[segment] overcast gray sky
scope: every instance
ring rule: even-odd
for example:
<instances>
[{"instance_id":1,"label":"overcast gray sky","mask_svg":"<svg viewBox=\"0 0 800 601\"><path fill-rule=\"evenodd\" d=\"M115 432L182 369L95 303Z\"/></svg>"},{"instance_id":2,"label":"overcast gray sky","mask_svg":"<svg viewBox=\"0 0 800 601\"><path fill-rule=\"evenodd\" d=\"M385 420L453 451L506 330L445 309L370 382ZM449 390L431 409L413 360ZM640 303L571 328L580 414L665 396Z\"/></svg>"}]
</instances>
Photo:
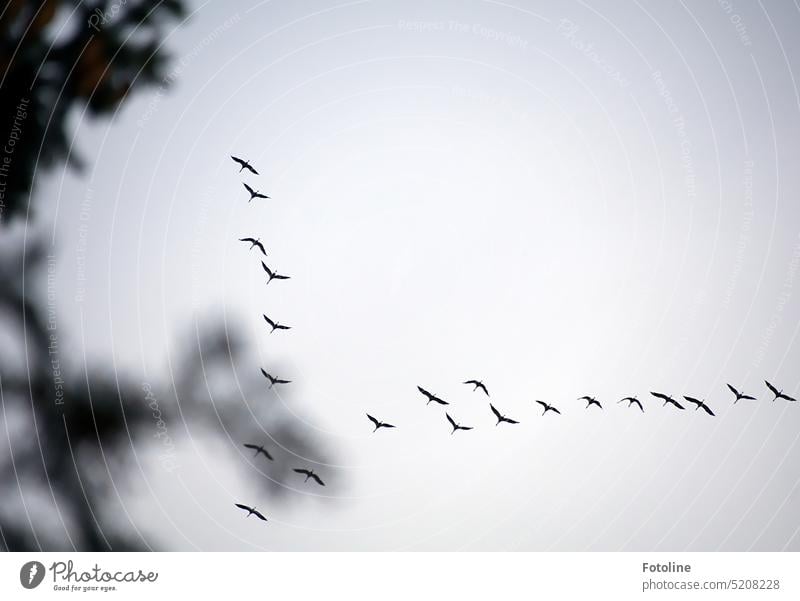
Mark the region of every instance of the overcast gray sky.
<instances>
[{"instance_id":1,"label":"overcast gray sky","mask_svg":"<svg viewBox=\"0 0 800 601\"><path fill-rule=\"evenodd\" d=\"M329 504L301 498L264 509L274 521L257 529L229 506L258 492L229 462L228 448L179 444L182 469L167 474L155 461L147 474L153 492L130 492L131 512L152 543L176 549L800 550L800 407L770 402L765 378L796 394L800 385L798 331L800 100L794 75L800 55L800 10L794 2L634 2L354 1L195 2L191 17L168 35L175 77L169 92L154 89L128 102L111 123L75 118L76 146L91 163L89 173L56 175L42 185L58 247L60 319L75 348L136 377L164 375L194 323L218 314L246 329L258 352L243 374L279 359L294 383L282 399L298 419L327 436L338 451L336 464L319 468L329 480L346 482ZM718 416L659 407L649 390L706 398ZM236 238L261 236L273 267L293 278L266 286L258 262ZM441 408L425 405L416 384L445 397L455 418L476 429L451 436ZM485 398L460 383L472 377L484 379L498 408L522 424L496 428ZM264 311L295 328L268 336L260 318ZM759 402L733 404L726 382L759 396ZM399 426L372 436L365 410ZM239 174L228 154L249 158L262 175ZM273 198L248 204L244 180ZM626 395L641 396L646 413L615 403ZM536 398L555 403L563 414L541 417ZM595 394L605 409L586 411L577 396Z\"/></svg>"}]
</instances>

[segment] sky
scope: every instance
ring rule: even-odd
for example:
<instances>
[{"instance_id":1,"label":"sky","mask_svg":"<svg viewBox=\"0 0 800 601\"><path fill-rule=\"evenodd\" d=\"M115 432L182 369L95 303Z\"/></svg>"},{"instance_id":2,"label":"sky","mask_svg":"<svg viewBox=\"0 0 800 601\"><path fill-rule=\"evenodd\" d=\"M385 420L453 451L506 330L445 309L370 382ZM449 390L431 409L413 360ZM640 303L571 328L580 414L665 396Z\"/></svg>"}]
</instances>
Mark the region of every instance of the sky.
<instances>
[{"instance_id":1,"label":"sky","mask_svg":"<svg viewBox=\"0 0 800 601\"><path fill-rule=\"evenodd\" d=\"M223 437L198 445L178 440L181 469L168 473L152 460L143 486L126 496L135 526L157 547L179 550L800 550L800 406L770 400L765 378L796 396L800 388L798 321L800 96L794 76L800 51L800 9L795 2L641 2L353 1L194 2L187 20L166 32L173 63L165 84L134 97L109 122L73 115L74 147L87 161L88 171L52 173L38 189L57 249L59 316L75 354L100 361L138 379L167 378L195 327L217 318L245 331L254 348L252 362L236 366L243 375L277 362L293 382L279 399L304 428L330 441L336 458L317 470L339 486L320 499L317 490L298 486L285 501L254 503L271 518L268 527L255 527L229 505L261 494L252 479L230 465L239 455ZM663 408L648 391L705 398L717 415ZM293 279L266 285L257 257L237 238L260 237L268 250L267 264ZM446 411L475 430L450 434L443 407L426 406L417 384L451 401ZM461 382L482 378L496 407L522 423L495 427L486 398ZM260 316L264 312L294 328L269 335ZM366 411L399 427L372 435ZM760 398L734 405L726 382ZM239 173L230 154L250 160L261 175ZM248 204L244 181L272 197ZM629 394L642 398L645 413L616 403ZM536 399L553 403L563 414L542 416ZM596 395L604 409L585 409L578 396Z\"/></svg>"}]
</instances>

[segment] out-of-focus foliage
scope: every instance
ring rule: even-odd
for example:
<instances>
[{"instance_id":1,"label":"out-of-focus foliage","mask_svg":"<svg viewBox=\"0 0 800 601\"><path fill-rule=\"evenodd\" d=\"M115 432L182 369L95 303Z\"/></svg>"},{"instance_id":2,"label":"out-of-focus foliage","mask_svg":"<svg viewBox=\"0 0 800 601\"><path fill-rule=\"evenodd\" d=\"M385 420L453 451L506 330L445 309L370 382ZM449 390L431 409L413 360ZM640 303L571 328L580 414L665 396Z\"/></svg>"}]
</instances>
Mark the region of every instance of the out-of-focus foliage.
<instances>
[{"instance_id":1,"label":"out-of-focus foliage","mask_svg":"<svg viewBox=\"0 0 800 601\"><path fill-rule=\"evenodd\" d=\"M0 12L0 116L0 163L7 161L6 170L0 170L0 220L6 222L27 212L35 176L66 161L80 167L80 159L69 150L71 134L67 125L70 111L83 107L92 115L107 114L115 110L128 95L139 88L161 80L168 59L159 48L162 38L162 26L175 22L184 12L182 0L6 0Z\"/></svg>"}]
</instances>

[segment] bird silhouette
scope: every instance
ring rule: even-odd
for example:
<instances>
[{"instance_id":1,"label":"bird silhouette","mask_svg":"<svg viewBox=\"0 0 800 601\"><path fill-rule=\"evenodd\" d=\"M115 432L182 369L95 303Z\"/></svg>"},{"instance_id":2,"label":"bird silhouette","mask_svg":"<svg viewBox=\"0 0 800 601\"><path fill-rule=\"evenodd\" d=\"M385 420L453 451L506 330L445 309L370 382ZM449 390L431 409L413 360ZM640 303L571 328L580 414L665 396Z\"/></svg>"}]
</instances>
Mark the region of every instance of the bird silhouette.
<instances>
[{"instance_id":1,"label":"bird silhouette","mask_svg":"<svg viewBox=\"0 0 800 601\"><path fill-rule=\"evenodd\" d=\"M283 325L276 321L274 321L264 314L262 314L264 319L271 328L270 334L276 330L287 330L291 329L291 326Z\"/></svg>"},{"instance_id":2,"label":"bird silhouette","mask_svg":"<svg viewBox=\"0 0 800 601\"><path fill-rule=\"evenodd\" d=\"M475 380L468 380L462 383L474 386L473 391L475 391L480 388L486 394L487 398L489 395L488 391L485 385L481 381Z\"/></svg>"},{"instance_id":3,"label":"bird silhouette","mask_svg":"<svg viewBox=\"0 0 800 601\"><path fill-rule=\"evenodd\" d=\"M306 476L304 482L307 482L310 478L317 482L321 486L325 486L324 482L320 479L318 475L313 472L313 470L309 470L301 468L296 468L292 471Z\"/></svg>"},{"instance_id":4,"label":"bird silhouette","mask_svg":"<svg viewBox=\"0 0 800 601\"><path fill-rule=\"evenodd\" d=\"M496 426L503 422L511 424L518 424L519 422L509 418L503 415L490 403L490 408L492 412L496 417L498 421L497 420Z\"/></svg>"},{"instance_id":5,"label":"bird silhouette","mask_svg":"<svg viewBox=\"0 0 800 601\"><path fill-rule=\"evenodd\" d=\"M463 430L467 431L473 429L472 427L467 427L459 425L447 412L446 415L447 419L453 428L451 435L455 433L458 430Z\"/></svg>"},{"instance_id":6,"label":"bird silhouette","mask_svg":"<svg viewBox=\"0 0 800 601\"><path fill-rule=\"evenodd\" d=\"M552 411L560 415L560 411L556 408L552 406L547 403L537 400L535 402L540 405L544 408L542 416L543 415L545 415L548 411Z\"/></svg>"},{"instance_id":7,"label":"bird silhouette","mask_svg":"<svg viewBox=\"0 0 800 601\"><path fill-rule=\"evenodd\" d=\"M687 396L682 397L688 402L696 405L696 410L703 409L708 415L713 416L715 415L713 411L706 405L704 401L701 401L695 398Z\"/></svg>"},{"instance_id":8,"label":"bird silhouette","mask_svg":"<svg viewBox=\"0 0 800 601\"><path fill-rule=\"evenodd\" d=\"M271 270L262 260L262 267L269 277L267 284L269 284L273 279L280 280L286 280L290 279L290 276L283 275Z\"/></svg>"},{"instance_id":9,"label":"bird silhouette","mask_svg":"<svg viewBox=\"0 0 800 601\"><path fill-rule=\"evenodd\" d=\"M782 391L784 390L779 390L774 386L765 380L766 385L775 396L773 399L773 402L780 398L784 399L788 401L795 402L798 400L787 395Z\"/></svg>"},{"instance_id":10,"label":"bird silhouette","mask_svg":"<svg viewBox=\"0 0 800 601\"><path fill-rule=\"evenodd\" d=\"M266 372L263 368L259 368L264 377L270 381L270 385L269 388L271 389L274 385L279 384L288 384L292 381L277 378Z\"/></svg>"},{"instance_id":11,"label":"bird silhouette","mask_svg":"<svg viewBox=\"0 0 800 601\"><path fill-rule=\"evenodd\" d=\"M243 169L247 169L256 175L260 175L258 173L252 166L248 161L241 159L231 155L231 159L240 165L240 174Z\"/></svg>"},{"instance_id":12,"label":"bird silhouette","mask_svg":"<svg viewBox=\"0 0 800 601\"><path fill-rule=\"evenodd\" d=\"M261 193L259 190L255 190L246 183L243 182L243 186L246 188L250 195L248 202L251 202L255 198L269 199L270 197Z\"/></svg>"},{"instance_id":13,"label":"bird silhouette","mask_svg":"<svg viewBox=\"0 0 800 601\"><path fill-rule=\"evenodd\" d=\"M740 400L756 400L756 398L752 396L747 395L738 391L736 388L729 384L727 386L736 397L733 404L735 404Z\"/></svg>"},{"instance_id":14,"label":"bird silhouette","mask_svg":"<svg viewBox=\"0 0 800 601\"><path fill-rule=\"evenodd\" d=\"M651 392L651 395L664 401L662 406L666 406L667 404L671 404L678 409L682 410L686 409L682 405L671 397L665 394L655 392Z\"/></svg>"},{"instance_id":15,"label":"bird silhouette","mask_svg":"<svg viewBox=\"0 0 800 601\"><path fill-rule=\"evenodd\" d=\"M417 386L418 390L425 396L428 398L426 405L430 404L432 401L437 403L441 405L448 405L448 402L441 399L419 386Z\"/></svg>"},{"instance_id":16,"label":"bird silhouette","mask_svg":"<svg viewBox=\"0 0 800 601\"><path fill-rule=\"evenodd\" d=\"M587 401L586 409L587 407L588 409L591 405L595 405L602 409L602 406L599 401L597 401L594 397L588 396L584 396L577 399L579 400L583 400Z\"/></svg>"},{"instance_id":17,"label":"bird silhouette","mask_svg":"<svg viewBox=\"0 0 800 601\"><path fill-rule=\"evenodd\" d=\"M254 515L261 520L266 522L267 518L265 517L253 507L250 507L246 505L238 503L235 503L235 506L244 510L248 511L247 517Z\"/></svg>"},{"instance_id":18,"label":"bird silhouette","mask_svg":"<svg viewBox=\"0 0 800 601\"><path fill-rule=\"evenodd\" d=\"M628 401L628 407L635 403L639 407L642 412L645 412L641 403L637 398L633 397L626 397L617 402L618 404L623 402Z\"/></svg>"},{"instance_id":19,"label":"bird silhouette","mask_svg":"<svg viewBox=\"0 0 800 601\"><path fill-rule=\"evenodd\" d=\"M381 428L395 428L396 426L379 420L369 414L366 414L369 420L374 424L375 428L373 431L374 432Z\"/></svg>"},{"instance_id":20,"label":"bird silhouette","mask_svg":"<svg viewBox=\"0 0 800 601\"><path fill-rule=\"evenodd\" d=\"M264 455L269 461L274 461L273 456L265 449L263 445L248 444L242 445L249 449L255 450L254 457L256 457L260 453Z\"/></svg>"},{"instance_id":21,"label":"bird silhouette","mask_svg":"<svg viewBox=\"0 0 800 601\"><path fill-rule=\"evenodd\" d=\"M238 240L240 241L250 243L250 251L254 248L258 248L265 257L268 256L263 245L260 241L260 239L256 239L251 237L246 237Z\"/></svg>"}]
</instances>

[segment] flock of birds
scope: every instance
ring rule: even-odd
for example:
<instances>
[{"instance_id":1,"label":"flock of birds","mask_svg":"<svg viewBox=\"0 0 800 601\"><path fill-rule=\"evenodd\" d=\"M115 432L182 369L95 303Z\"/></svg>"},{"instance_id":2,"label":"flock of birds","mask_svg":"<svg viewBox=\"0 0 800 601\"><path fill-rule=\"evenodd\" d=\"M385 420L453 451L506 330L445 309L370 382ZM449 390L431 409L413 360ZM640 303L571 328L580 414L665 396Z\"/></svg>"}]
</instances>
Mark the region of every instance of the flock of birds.
<instances>
[{"instance_id":1,"label":"flock of birds","mask_svg":"<svg viewBox=\"0 0 800 601\"><path fill-rule=\"evenodd\" d=\"M259 238L245 237L238 240L249 245L249 250L257 249L262 256L261 265L267 277L266 283L270 284L273 280L289 280L290 276L279 273L267 265L264 260L268 256L265 247ZM313 470L304 468L293 468L294 472L304 477L304 482L311 480L320 486L325 486L324 481ZM291 330L291 326L282 323L263 313L262 317L270 330L270 334L279 331ZM267 461L274 461L274 456L261 444L245 443L244 447L255 452L253 458L263 455ZM260 368L261 374L269 383L269 390L278 385L289 385L292 381L272 375L263 368ZM263 521L267 521L266 517L253 506L235 502L236 507L247 512L247 517L252 515ZM246 160L231 155L232 160L240 166L239 174L246 170L255 175L259 175L257 170ZM269 196L243 182L243 186L249 194L248 203L256 199L270 199Z\"/></svg>"},{"instance_id":2,"label":"flock of birds","mask_svg":"<svg viewBox=\"0 0 800 601\"><path fill-rule=\"evenodd\" d=\"M669 405L677 410L685 410L684 405L670 395L658 392L650 392L650 396L663 401L662 407ZM716 416L705 400L683 395L684 402L694 405L696 411L701 409L710 416ZM503 414L490 402L488 407L496 420L495 425L505 424L519 424L520 422ZM791 402L798 401L766 380L765 385L773 395L772 402L781 399ZM426 406L432 403L442 406L449 406L449 402L417 385L418 391L427 399ZM326 486L323 481L313 470L296 467L293 471L305 477L304 482L311 480L320 486ZM459 431L471 431L474 427L460 424L446 410L445 417L451 429L451 435ZM269 390L278 385L289 385L292 381L273 376L261 367L260 372L269 383ZM367 413L366 417L373 426L373 433L381 429L395 429L395 425L381 420ZM726 385L735 398L733 404L743 401L757 401L756 397L741 392L731 384ZM245 237L239 241L249 244L249 250L257 249L266 259L267 253L259 238ZM267 275L267 285L274 280L288 280L290 276L281 274L271 269L261 260L262 268ZM244 447L254 451L254 458L260 454L270 461L275 459L263 445L247 443ZM282 330L288 330L292 327L279 322L264 314L263 318L272 333ZM473 392L481 391L486 397L490 397L488 389L481 380L471 379L462 383L471 386ZM635 396L627 396L617 401L617 404L627 403L627 407L637 406L641 413L645 411L642 401ZM266 522L267 518L253 507L239 503L234 503L237 507L247 512L247 517L253 515ZM586 402L585 409L594 406L602 410L604 406L594 396L581 396L577 400ZM556 407L544 401L536 400L535 403L542 407L542 417L550 412L561 415L561 411ZM269 199L270 197L251 187L246 183L242 183L250 196L248 202L254 199ZM248 161L232 156L233 161L240 165L240 173L246 169L255 175L259 174Z\"/></svg>"},{"instance_id":3,"label":"flock of birds","mask_svg":"<svg viewBox=\"0 0 800 601\"><path fill-rule=\"evenodd\" d=\"M662 407L669 405L678 410L685 410L685 406L668 394L657 392L650 392L651 396L663 401ZM716 416L705 400L683 395L685 401L695 406L695 410L702 410L710 416ZM794 403L798 400L790 396L767 381L765 381L766 386L773 395L772 402L781 399ZM418 385L417 390L427 399L427 405L432 402L446 407L449 403ZM489 408L497 420L496 425L503 423L518 424L519 422L501 413L491 402ZM742 400L756 401L756 397L741 392L731 385L727 384L728 389L732 392L735 397L733 405ZM641 401L635 396L627 396L616 402L618 404L627 402L627 407L636 406L644 413L644 407ZM472 427L464 426L455 421L447 411L444 415L452 428L451 435L460 430L472 430ZM580 401L586 401L585 409L595 406L602 410L604 406L594 396L583 396L576 399ZM549 412L561 415L561 411L554 406L544 401L537 400L533 402L543 407L542 417ZM463 384L474 385L473 391L481 390L489 398L488 388L479 380L467 380ZM369 419L376 424L375 430L383 426L395 427L389 424L385 424L368 415Z\"/></svg>"}]
</instances>

